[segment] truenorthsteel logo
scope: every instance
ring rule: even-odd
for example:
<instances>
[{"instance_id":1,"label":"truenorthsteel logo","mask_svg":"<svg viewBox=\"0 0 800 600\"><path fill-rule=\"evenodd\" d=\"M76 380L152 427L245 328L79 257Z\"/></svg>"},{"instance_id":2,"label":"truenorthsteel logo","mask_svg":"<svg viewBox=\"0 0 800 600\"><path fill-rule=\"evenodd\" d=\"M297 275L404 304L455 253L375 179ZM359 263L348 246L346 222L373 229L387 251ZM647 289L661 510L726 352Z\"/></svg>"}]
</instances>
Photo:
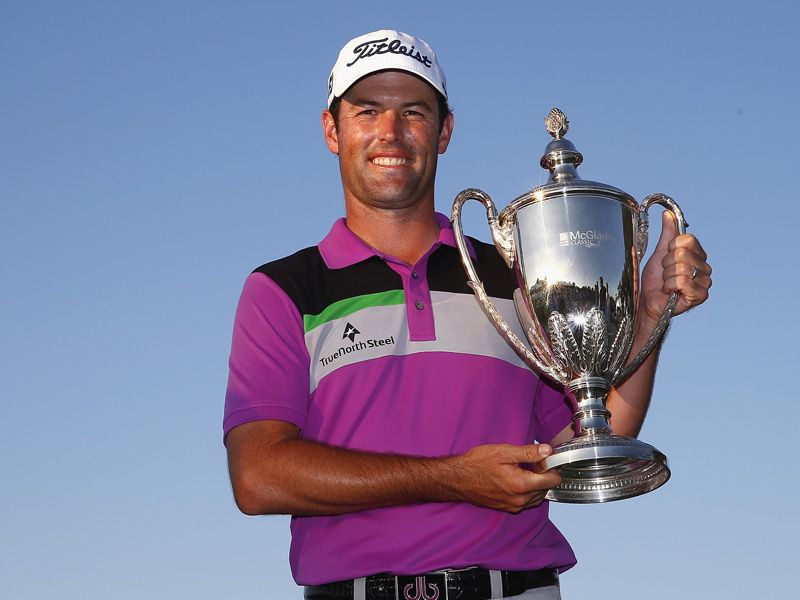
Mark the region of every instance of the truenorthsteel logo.
<instances>
[{"instance_id":1,"label":"truenorthsteel logo","mask_svg":"<svg viewBox=\"0 0 800 600\"><path fill-rule=\"evenodd\" d=\"M356 329L351 323L347 322L344 333L343 334L342 339L348 339L352 342L356 341L355 340L355 336L360 334L361 332Z\"/></svg>"},{"instance_id":2,"label":"truenorthsteel logo","mask_svg":"<svg viewBox=\"0 0 800 600\"><path fill-rule=\"evenodd\" d=\"M384 346L394 345L395 341L393 336L383 338L361 339L356 342L356 336L362 336L362 333L351 323L347 321L344 328L341 340L349 340L350 344L346 345L340 346L326 356L320 357L319 362L324 367L330 365L335 361L344 356L352 353Z\"/></svg>"},{"instance_id":3,"label":"truenorthsteel logo","mask_svg":"<svg viewBox=\"0 0 800 600\"><path fill-rule=\"evenodd\" d=\"M559 233L559 242L561 247L572 246L599 247L603 242L611 239L611 234L592 230L576 230Z\"/></svg>"}]
</instances>

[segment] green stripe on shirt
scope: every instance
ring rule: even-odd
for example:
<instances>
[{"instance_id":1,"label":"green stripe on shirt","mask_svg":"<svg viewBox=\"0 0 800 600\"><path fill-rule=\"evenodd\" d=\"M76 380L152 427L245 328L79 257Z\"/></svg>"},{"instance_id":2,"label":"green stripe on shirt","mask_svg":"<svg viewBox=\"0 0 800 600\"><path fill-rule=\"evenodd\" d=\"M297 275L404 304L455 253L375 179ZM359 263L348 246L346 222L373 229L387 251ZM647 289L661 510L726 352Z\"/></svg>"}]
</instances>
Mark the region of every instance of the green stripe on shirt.
<instances>
[{"instance_id":1,"label":"green stripe on shirt","mask_svg":"<svg viewBox=\"0 0 800 600\"><path fill-rule=\"evenodd\" d=\"M395 305L405 303L404 290L392 290L384 292L363 295L341 300L330 305L317 315L303 315L304 331L306 333L325 323L351 314L363 309L371 307Z\"/></svg>"}]
</instances>

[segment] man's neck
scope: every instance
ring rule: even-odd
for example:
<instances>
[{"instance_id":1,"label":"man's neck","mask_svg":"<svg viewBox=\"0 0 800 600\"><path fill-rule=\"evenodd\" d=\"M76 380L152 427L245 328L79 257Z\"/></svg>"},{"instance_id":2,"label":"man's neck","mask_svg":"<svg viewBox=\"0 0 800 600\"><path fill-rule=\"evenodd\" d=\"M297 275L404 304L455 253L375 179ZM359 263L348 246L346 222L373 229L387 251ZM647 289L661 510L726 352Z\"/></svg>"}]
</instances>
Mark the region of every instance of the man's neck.
<instances>
[{"instance_id":1,"label":"man's neck","mask_svg":"<svg viewBox=\"0 0 800 600\"><path fill-rule=\"evenodd\" d=\"M439 227L432 206L422 209L418 207L401 210L386 210L360 205L352 209L348 207L346 220L348 228L369 245L383 253L397 258L410 265L415 264L439 238Z\"/></svg>"}]
</instances>

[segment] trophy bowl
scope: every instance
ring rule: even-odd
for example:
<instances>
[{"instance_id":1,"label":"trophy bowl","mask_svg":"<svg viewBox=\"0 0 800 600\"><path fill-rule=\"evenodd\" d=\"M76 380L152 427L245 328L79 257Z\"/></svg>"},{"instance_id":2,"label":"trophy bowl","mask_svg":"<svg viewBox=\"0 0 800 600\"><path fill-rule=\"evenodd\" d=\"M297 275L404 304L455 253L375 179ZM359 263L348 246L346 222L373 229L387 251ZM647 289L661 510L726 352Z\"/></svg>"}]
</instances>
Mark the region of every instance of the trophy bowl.
<instances>
[{"instance_id":1,"label":"trophy bowl","mask_svg":"<svg viewBox=\"0 0 800 600\"><path fill-rule=\"evenodd\" d=\"M574 503L595 503L624 499L649 492L663 485L671 476L665 455L639 439L612 434L606 402L611 387L622 382L639 366L660 340L674 311L677 295L672 293L664 313L643 348L628 361L634 337L639 293L639 264L647 247L648 207L658 203L673 213L682 234L687 226L679 206L665 194L651 194L640 204L619 188L578 178L577 169L583 158L572 143L564 139L569 123L562 112L554 108L544 121L552 138L540 163L551 172L549 181L512 201L499 215L491 198L479 189L465 189L456 198L451 212L455 236L468 281L486 315L523 360L538 373L563 386L573 405L574 438L556 448L545 461L546 468L558 468L563 482L547 494L549 500ZM485 292L468 254L461 223L461 206L471 198L484 204L493 241L509 268L515 272L518 287L514 293L514 303L526 342L521 339L499 313Z\"/></svg>"}]
</instances>

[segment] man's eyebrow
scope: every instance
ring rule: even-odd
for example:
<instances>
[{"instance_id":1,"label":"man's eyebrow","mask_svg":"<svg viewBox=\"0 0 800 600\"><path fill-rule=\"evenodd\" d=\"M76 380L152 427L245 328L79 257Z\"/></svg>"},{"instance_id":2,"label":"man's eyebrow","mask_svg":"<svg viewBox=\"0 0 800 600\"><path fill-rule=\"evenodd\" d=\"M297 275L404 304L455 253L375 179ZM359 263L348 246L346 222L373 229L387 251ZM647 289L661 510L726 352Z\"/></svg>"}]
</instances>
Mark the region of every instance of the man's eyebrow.
<instances>
[{"instance_id":1,"label":"man's eyebrow","mask_svg":"<svg viewBox=\"0 0 800 600\"><path fill-rule=\"evenodd\" d=\"M433 106L424 99L420 99L405 103L401 104L405 108L416 107L420 107L424 108L428 110L433 110Z\"/></svg>"},{"instance_id":2,"label":"man's eyebrow","mask_svg":"<svg viewBox=\"0 0 800 600\"><path fill-rule=\"evenodd\" d=\"M358 106L379 106L382 104L379 102L374 100L370 100L365 98L358 98L350 101L351 104Z\"/></svg>"},{"instance_id":3,"label":"man's eyebrow","mask_svg":"<svg viewBox=\"0 0 800 600\"><path fill-rule=\"evenodd\" d=\"M378 101L365 98L357 98L350 101L350 103L356 106L365 107L378 107L383 106L383 103ZM421 107L429 110L433 110L433 107L430 103L423 99L419 99L400 104L402 108Z\"/></svg>"}]
</instances>

